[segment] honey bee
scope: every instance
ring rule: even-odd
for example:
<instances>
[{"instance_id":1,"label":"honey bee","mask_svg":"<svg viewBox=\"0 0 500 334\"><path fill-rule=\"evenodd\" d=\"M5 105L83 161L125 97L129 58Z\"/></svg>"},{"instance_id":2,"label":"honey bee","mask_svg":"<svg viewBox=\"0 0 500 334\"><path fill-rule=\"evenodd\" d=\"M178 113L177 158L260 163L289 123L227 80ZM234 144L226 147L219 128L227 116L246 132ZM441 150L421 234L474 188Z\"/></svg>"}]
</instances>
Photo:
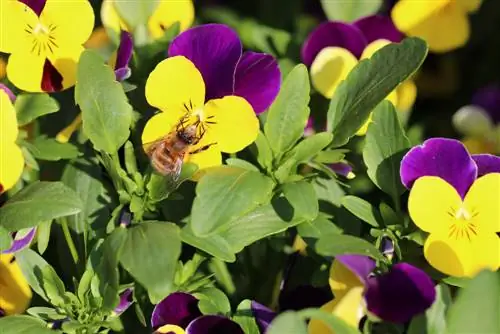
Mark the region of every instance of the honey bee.
<instances>
[{"instance_id":1,"label":"honey bee","mask_svg":"<svg viewBox=\"0 0 500 334\"><path fill-rule=\"evenodd\" d=\"M146 151L147 154L150 158L153 168L159 173L166 176L170 176L175 182L179 178L184 160L187 154L195 154L204 151L216 143L209 144L195 150L189 151L191 147L198 144L203 137L206 131L205 125L199 120L192 124L188 124L190 116L187 112L186 115L181 118L174 131L152 143Z\"/></svg>"}]
</instances>

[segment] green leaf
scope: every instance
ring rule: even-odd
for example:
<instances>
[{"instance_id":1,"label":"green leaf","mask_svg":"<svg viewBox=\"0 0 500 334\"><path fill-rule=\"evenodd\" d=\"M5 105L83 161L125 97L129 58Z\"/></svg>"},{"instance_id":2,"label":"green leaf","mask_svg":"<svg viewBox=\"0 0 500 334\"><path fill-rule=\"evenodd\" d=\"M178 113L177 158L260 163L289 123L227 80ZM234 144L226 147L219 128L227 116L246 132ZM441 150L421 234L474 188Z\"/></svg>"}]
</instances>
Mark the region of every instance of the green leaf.
<instances>
[{"instance_id":1,"label":"green leaf","mask_svg":"<svg viewBox=\"0 0 500 334\"><path fill-rule=\"evenodd\" d=\"M252 301L248 299L244 299L238 306L235 314L232 319L234 321L240 325L243 330L245 334L261 334L253 315L251 305Z\"/></svg>"},{"instance_id":2,"label":"green leaf","mask_svg":"<svg viewBox=\"0 0 500 334\"><path fill-rule=\"evenodd\" d=\"M314 220L317 216L319 211L319 206L317 197L314 189L312 185L306 180L290 183L286 183L282 186L283 192L286 198L291 204L294 210L294 217L303 218L310 221Z\"/></svg>"},{"instance_id":3,"label":"green leaf","mask_svg":"<svg viewBox=\"0 0 500 334\"><path fill-rule=\"evenodd\" d=\"M231 311L231 306L228 297L220 290L216 288L205 288L195 293L194 295L199 301L198 306L200 310L203 314L219 314L228 315Z\"/></svg>"},{"instance_id":4,"label":"green leaf","mask_svg":"<svg viewBox=\"0 0 500 334\"><path fill-rule=\"evenodd\" d=\"M151 174L151 177L146 187L148 191L148 195L153 203L159 202L167 198L171 193L177 189L179 185L188 180L195 174L198 169L197 165L193 163L185 163L182 167L181 173L177 181L173 182L172 178L168 176L164 176L156 173Z\"/></svg>"},{"instance_id":5,"label":"green leaf","mask_svg":"<svg viewBox=\"0 0 500 334\"><path fill-rule=\"evenodd\" d=\"M72 215L80 212L83 206L77 194L72 190L60 182L35 182L22 190L15 195L0 208L0 225L11 231L16 231L23 228L33 227L42 222L48 221L57 218Z\"/></svg>"},{"instance_id":6,"label":"green leaf","mask_svg":"<svg viewBox=\"0 0 500 334\"><path fill-rule=\"evenodd\" d=\"M41 319L45 321L56 320L62 320L66 318L66 315L58 313L56 309L47 307L32 307L26 310L27 313Z\"/></svg>"},{"instance_id":7,"label":"green leaf","mask_svg":"<svg viewBox=\"0 0 500 334\"><path fill-rule=\"evenodd\" d=\"M342 230L334 224L322 213L313 221L311 222L306 222L298 225L297 230L299 235L307 242L306 238L307 239L319 239L322 235L338 234L342 234Z\"/></svg>"},{"instance_id":8,"label":"green leaf","mask_svg":"<svg viewBox=\"0 0 500 334\"><path fill-rule=\"evenodd\" d=\"M234 262L236 259L235 254L232 249L231 246L221 235L215 234L205 237L199 237L194 234L191 229L190 225L186 225L181 231L181 238L184 243L188 244L213 256L224 261L229 262Z\"/></svg>"},{"instance_id":9,"label":"green leaf","mask_svg":"<svg viewBox=\"0 0 500 334\"><path fill-rule=\"evenodd\" d=\"M25 144L35 158L42 160L51 161L57 161L63 159L72 159L78 157L80 153L77 147L70 143L61 143L53 138L49 138L46 136L41 136L34 139L34 141L29 143L25 143Z\"/></svg>"},{"instance_id":10,"label":"green leaf","mask_svg":"<svg viewBox=\"0 0 500 334\"><path fill-rule=\"evenodd\" d=\"M45 322L39 319L30 316L24 315L14 315L12 316L4 317L0 318L0 328L2 328L2 334L54 334L54 331L48 328Z\"/></svg>"},{"instance_id":11,"label":"green leaf","mask_svg":"<svg viewBox=\"0 0 500 334\"><path fill-rule=\"evenodd\" d=\"M229 158L225 161L227 165L240 168L245 169L252 171L259 172L259 169L248 161L236 158Z\"/></svg>"},{"instance_id":12,"label":"green leaf","mask_svg":"<svg viewBox=\"0 0 500 334\"><path fill-rule=\"evenodd\" d=\"M269 109L265 126L264 127L264 132L273 151L277 154L282 154L291 149L296 142L302 137L304 129L309 113L308 105L310 97L310 89L309 76L306 68L303 64L299 64L289 74L283 84L280 92L276 99Z\"/></svg>"},{"instance_id":13,"label":"green leaf","mask_svg":"<svg viewBox=\"0 0 500 334\"><path fill-rule=\"evenodd\" d=\"M0 225L0 252L1 252L10 248L12 244L13 240L11 234L7 229Z\"/></svg>"},{"instance_id":14,"label":"green leaf","mask_svg":"<svg viewBox=\"0 0 500 334\"><path fill-rule=\"evenodd\" d=\"M65 289L64 284L58 276L55 270L49 265L47 265L41 269L41 285L47 296L49 300L52 305L60 307L64 306L67 302L67 298L65 296ZM34 272L38 279L39 279L37 270L35 268Z\"/></svg>"},{"instance_id":15,"label":"green leaf","mask_svg":"<svg viewBox=\"0 0 500 334\"><path fill-rule=\"evenodd\" d=\"M260 204L268 201L274 186L273 180L257 172L234 167L221 166L210 170L204 175L198 183L196 189L196 196L193 203L191 219L191 227L194 234L200 236L205 236L222 228L233 220L249 212Z\"/></svg>"},{"instance_id":16,"label":"green leaf","mask_svg":"<svg viewBox=\"0 0 500 334\"><path fill-rule=\"evenodd\" d=\"M140 25L147 25L149 19L159 5L159 0L143 0L139 1L112 1L119 15L127 24L133 31Z\"/></svg>"},{"instance_id":17,"label":"green leaf","mask_svg":"<svg viewBox=\"0 0 500 334\"><path fill-rule=\"evenodd\" d=\"M298 163L306 162L308 161L321 152L324 148L328 146L334 136L330 133L326 132L321 132L323 133L318 133L306 138L297 144L290 153L290 156L294 158Z\"/></svg>"},{"instance_id":18,"label":"green leaf","mask_svg":"<svg viewBox=\"0 0 500 334\"><path fill-rule=\"evenodd\" d=\"M102 181L102 174L101 169L95 160L89 160L81 158L68 164L63 173L61 181L76 192L80 198L83 205L82 211L77 214L67 218L69 226L77 233L82 233L86 230L91 230L91 226L95 224L94 229L105 224L110 216L110 210L109 205L111 201Z\"/></svg>"},{"instance_id":19,"label":"green leaf","mask_svg":"<svg viewBox=\"0 0 500 334\"><path fill-rule=\"evenodd\" d=\"M266 332L268 334L306 334L308 333L306 324L298 314L298 313L291 311L285 311L276 317L271 323Z\"/></svg>"},{"instance_id":20,"label":"green leaf","mask_svg":"<svg viewBox=\"0 0 500 334\"><path fill-rule=\"evenodd\" d=\"M258 163L264 168L268 170L272 169L273 165L273 155L271 147L265 135L260 131L255 142L254 142L257 152L256 151L257 159Z\"/></svg>"},{"instance_id":21,"label":"green leaf","mask_svg":"<svg viewBox=\"0 0 500 334\"><path fill-rule=\"evenodd\" d=\"M376 13L381 8L382 4L382 0L366 0L344 1L321 0L321 4L325 13L327 17L330 21L335 21L352 22L362 17L368 16Z\"/></svg>"},{"instance_id":22,"label":"green leaf","mask_svg":"<svg viewBox=\"0 0 500 334\"><path fill-rule=\"evenodd\" d=\"M16 100L14 105L16 110L18 126L22 126L27 124L31 122L41 116L57 112L59 110L59 106L58 102L47 94L42 94L38 93L34 94L26 94L26 93L17 96Z\"/></svg>"},{"instance_id":23,"label":"green leaf","mask_svg":"<svg viewBox=\"0 0 500 334\"><path fill-rule=\"evenodd\" d=\"M436 291L436 298L432 306L426 310L425 314L421 314L413 318L408 329L408 334L437 334L446 333L446 313L448 308L452 301L450 290L445 284L440 284L435 287Z\"/></svg>"},{"instance_id":24,"label":"green leaf","mask_svg":"<svg viewBox=\"0 0 500 334\"><path fill-rule=\"evenodd\" d=\"M384 257L374 245L363 239L348 235L331 234L322 236L318 241L316 245L316 250L318 254L325 256L334 256L346 254L356 254L369 256L376 260L387 261Z\"/></svg>"},{"instance_id":25,"label":"green leaf","mask_svg":"<svg viewBox=\"0 0 500 334\"><path fill-rule=\"evenodd\" d=\"M471 280L466 287L460 290L454 304L450 306L447 316L448 330L448 334L463 333L500 333L500 319L499 315L500 305L500 274L497 272L492 272L488 270L484 270Z\"/></svg>"},{"instance_id":26,"label":"green leaf","mask_svg":"<svg viewBox=\"0 0 500 334\"><path fill-rule=\"evenodd\" d=\"M423 63L428 51L427 44L421 39L413 37L405 39L402 43L388 45L375 53L370 59L363 60L352 70L347 78L338 87L331 101L327 117L328 130L332 132L334 137L331 146L336 147L344 145L367 120L372 110L392 91L402 82L413 74Z\"/></svg>"},{"instance_id":27,"label":"green leaf","mask_svg":"<svg viewBox=\"0 0 500 334\"><path fill-rule=\"evenodd\" d=\"M97 280L99 295L103 301L103 309L111 311L119 304L119 297L118 293L119 289L119 280L118 263L124 248L128 235L128 230L122 227L114 229L112 233L101 243L93 250L90 256L90 262L93 270L96 274L93 279Z\"/></svg>"},{"instance_id":28,"label":"green leaf","mask_svg":"<svg viewBox=\"0 0 500 334\"><path fill-rule=\"evenodd\" d=\"M346 196L342 198L342 204L346 209L359 218L370 225L374 227L379 227L378 223L377 218L379 214L376 208L366 201L358 197L354 196Z\"/></svg>"},{"instance_id":29,"label":"green leaf","mask_svg":"<svg viewBox=\"0 0 500 334\"><path fill-rule=\"evenodd\" d=\"M51 231L52 221L47 221L39 224L37 230L37 247L39 254L43 254L47 248L50 240L50 235Z\"/></svg>"},{"instance_id":30,"label":"green leaf","mask_svg":"<svg viewBox=\"0 0 500 334\"><path fill-rule=\"evenodd\" d=\"M308 319L308 318L319 319L336 334L360 334L357 328L352 327L339 317L331 313L328 313L320 309L316 309L308 308L298 312L299 316Z\"/></svg>"},{"instance_id":31,"label":"green leaf","mask_svg":"<svg viewBox=\"0 0 500 334\"><path fill-rule=\"evenodd\" d=\"M78 64L77 77L77 82L75 92L75 100L82 110L83 130L84 134L90 139L96 150L114 154L125 143L130 133L129 128L132 121L132 108L129 104L126 96L120 84L115 79L115 75L113 71L109 66L105 65L103 59L98 54L91 50L87 50L82 53ZM126 2L127 4L136 2Z\"/></svg>"},{"instance_id":32,"label":"green leaf","mask_svg":"<svg viewBox=\"0 0 500 334\"><path fill-rule=\"evenodd\" d=\"M404 193L405 189L400 180L400 164L403 157L411 146L410 142L406 136L402 128L394 107L389 101L383 101L375 110L373 114L373 121L369 126L363 151L363 158L365 163L368 168L367 173L371 180L383 191L392 197L395 202L398 202L401 194Z\"/></svg>"},{"instance_id":33,"label":"green leaf","mask_svg":"<svg viewBox=\"0 0 500 334\"><path fill-rule=\"evenodd\" d=\"M331 150L323 151L319 152L314 161L321 163L325 163L330 164L341 162L345 157L345 153L349 151L348 150L340 149L334 149L336 150Z\"/></svg>"},{"instance_id":34,"label":"green leaf","mask_svg":"<svg viewBox=\"0 0 500 334\"><path fill-rule=\"evenodd\" d=\"M174 277L181 250L181 245L180 232L178 227L171 223L150 221L130 227L127 232L127 237L121 254L120 261L124 268L143 286L147 289L152 303L157 303L169 293L173 290Z\"/></svg>"},{"instance_id":35,"label":"green leaf","mask_svg":"<svg viewBox=\"0 0 500 334\"><path fill-rule=\"evenodd\" d=\"M442 279L443 282L450 285L462 288L465 288L467 285L471 280L471 278L467 277L455 277L451 276ZM410 239L418 243L418 244L423 246L425 241L424 242L425 238L429 235L426 234L424 240L420 243L416 241L415 240L414 238Z\"/></svg>"}]
</instances>

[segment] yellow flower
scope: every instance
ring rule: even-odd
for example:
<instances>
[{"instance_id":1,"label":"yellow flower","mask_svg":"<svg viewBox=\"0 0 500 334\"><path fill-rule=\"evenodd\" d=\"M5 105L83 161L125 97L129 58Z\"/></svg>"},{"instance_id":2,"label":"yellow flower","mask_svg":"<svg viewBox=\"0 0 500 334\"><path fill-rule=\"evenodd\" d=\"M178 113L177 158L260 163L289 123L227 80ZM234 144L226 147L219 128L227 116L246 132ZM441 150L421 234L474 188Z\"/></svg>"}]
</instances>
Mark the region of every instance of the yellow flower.
<instances>
[{"instance_id":1,"label":"yellow flower","mask_svg":"<svg viewBox=\"0 0 500 334\"><path fill-rule=\"evenodd\" d=\"M15 261L13 254L0 254L0 309L7 315L18 314L24 312L29 305L32 295L31 290L18 265Z\"/></svg>"},{"instance_id":2,"label":"yellow flower","mask_svg":"<svg viewBox=\"0 0 500 334\"><path fill-rule=\"evenodd\" d=\"M490 268L495 271L500 267L500 238L495 234L500 231L500 173L489 173L476 180L466 194L463 200L455 188L443 179L435 176L425 176L417 179L411 190L408 204L410 216L417 226L430 234L424 245L424 254L427 260L433 267L446 274L459 277L464 276L472 277L483 268Z\"/></svg>"},{"instance_id":3,"label":"yellow flower","mask_svg":"<svg viewBox=\"0 0 500 334\"><path fill-rule=\"evenodd\" d=\"M187 29L193 24L194 18L194 8L192 0L163 0L159 2L158 6L151 17L149 18L148 25L149 34L153 39L157 39L163 36L166 29L176 22L180 22L180 30L183 31ZM116 0L104 0L101 9L101 17L104 26L114 31L118 35L121 29L128 30L130 29L119 15L115 7L114 2Z\"/></svg>"},{"instance_id":4,"label":"yellow flower","mask_svg":"<svg viewBox=\"0 0 500 334\"><path fill-rule=\"evenodd\" d=\"M470 35L470 26L468 18L468 14L477 10L481 4L482 0L435 0L431 1L409 0L401 0L393 7L391 15L394 23L399 30L410 36L417 36L426 40L431 51L438 52L446 52L460 47L466 44Z\"/></svg>"},{"instance_id":5,"label":"yellow flower","mask_svg":"<svg viewBox=\"0 0 500 334\"><path fill-rule=\"evenodd\" d=\"M13 187L19 179L22 173L24 166L24 158L21 149L16 143L18 132L18 127L15 110L10 98L6 91L0 87L0 170L0 193L1 193Z\"/></svg>"},{"instance_id":6,"label":"yellow flower","mask_svg":"<svg viewBox=\"0 0 500 334\"><path fill-rule=\"evenodd\" d=\"M7 68L7 75L9 80L20 89L31 92L50 92L63 90L74 85L76 77L76 65L83 50L82 44L87 40L93 30L94 18L92 7L87 0L74 0L68 1L48 0L39 8L33 9L20 1L0 0L1 9L0 14L0 52L10 53Z\"/></svg>"},{"instance_id":7,"label":"yellow flower","mask_svg":"<svg viewBox=\"0 0 500 334\"><path fill-rule=\"evenodd\" d=\"M205 102L205 84L200 72L191 61L183 56L177 56L161 61L150 75L147 81L145 90L147 102L162 111L147 122L142 135L142 141L145 146L176 131L177 126L181 119L188 119L185 128L191 124L197 124L197 134L202 138L197 144L192 146L185 156L184 161L189 161L197 164L200 169L220 165L222 161L221 152L232 153L238 152L256 140L259 129L259 123L252 107L244 98L237 96L227 96Z\"/></svg>"}]
</instances>

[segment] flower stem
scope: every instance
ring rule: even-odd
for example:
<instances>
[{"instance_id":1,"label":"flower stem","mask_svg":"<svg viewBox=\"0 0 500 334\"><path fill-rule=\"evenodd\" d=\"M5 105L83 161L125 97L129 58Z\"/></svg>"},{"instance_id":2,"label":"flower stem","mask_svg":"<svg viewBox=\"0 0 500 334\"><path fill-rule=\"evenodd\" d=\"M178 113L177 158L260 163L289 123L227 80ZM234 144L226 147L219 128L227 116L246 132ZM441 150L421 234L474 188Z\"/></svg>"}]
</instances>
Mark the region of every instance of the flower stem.
<instances>
[{"instance_id":1,"label":"flower stem","mask_svg":"<svg viewBox=\"0 0 500 334\"><path fill-rule=\"evenodd\" d=\"M75 264L78 264L79 260L78 252L71 236L71 233L68 226L67 220L63 217L61 220L61 225L64 235L66 241L72 257Z\"/></svg>"}]
</instances>

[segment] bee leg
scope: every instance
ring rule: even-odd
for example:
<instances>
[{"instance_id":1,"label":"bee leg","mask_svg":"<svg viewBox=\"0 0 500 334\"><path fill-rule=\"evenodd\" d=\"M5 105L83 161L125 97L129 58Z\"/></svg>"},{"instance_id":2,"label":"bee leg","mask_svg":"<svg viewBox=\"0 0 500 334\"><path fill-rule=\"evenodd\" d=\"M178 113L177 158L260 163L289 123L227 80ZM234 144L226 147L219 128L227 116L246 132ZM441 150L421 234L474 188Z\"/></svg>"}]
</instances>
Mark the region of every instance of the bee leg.
<instances>
[{"instance_id":1,"label":"bee leg","mask_svg":"<svg viewBox=\"0 0 500 334\"><path fill-rule=\"evenodd\" d=\"M194 154L202 152L206 150L210 147L218 143L215 142L213 143L211 143L201 147L195 150L190 152L190 154Z\"/></svg>"}]
</instances>

